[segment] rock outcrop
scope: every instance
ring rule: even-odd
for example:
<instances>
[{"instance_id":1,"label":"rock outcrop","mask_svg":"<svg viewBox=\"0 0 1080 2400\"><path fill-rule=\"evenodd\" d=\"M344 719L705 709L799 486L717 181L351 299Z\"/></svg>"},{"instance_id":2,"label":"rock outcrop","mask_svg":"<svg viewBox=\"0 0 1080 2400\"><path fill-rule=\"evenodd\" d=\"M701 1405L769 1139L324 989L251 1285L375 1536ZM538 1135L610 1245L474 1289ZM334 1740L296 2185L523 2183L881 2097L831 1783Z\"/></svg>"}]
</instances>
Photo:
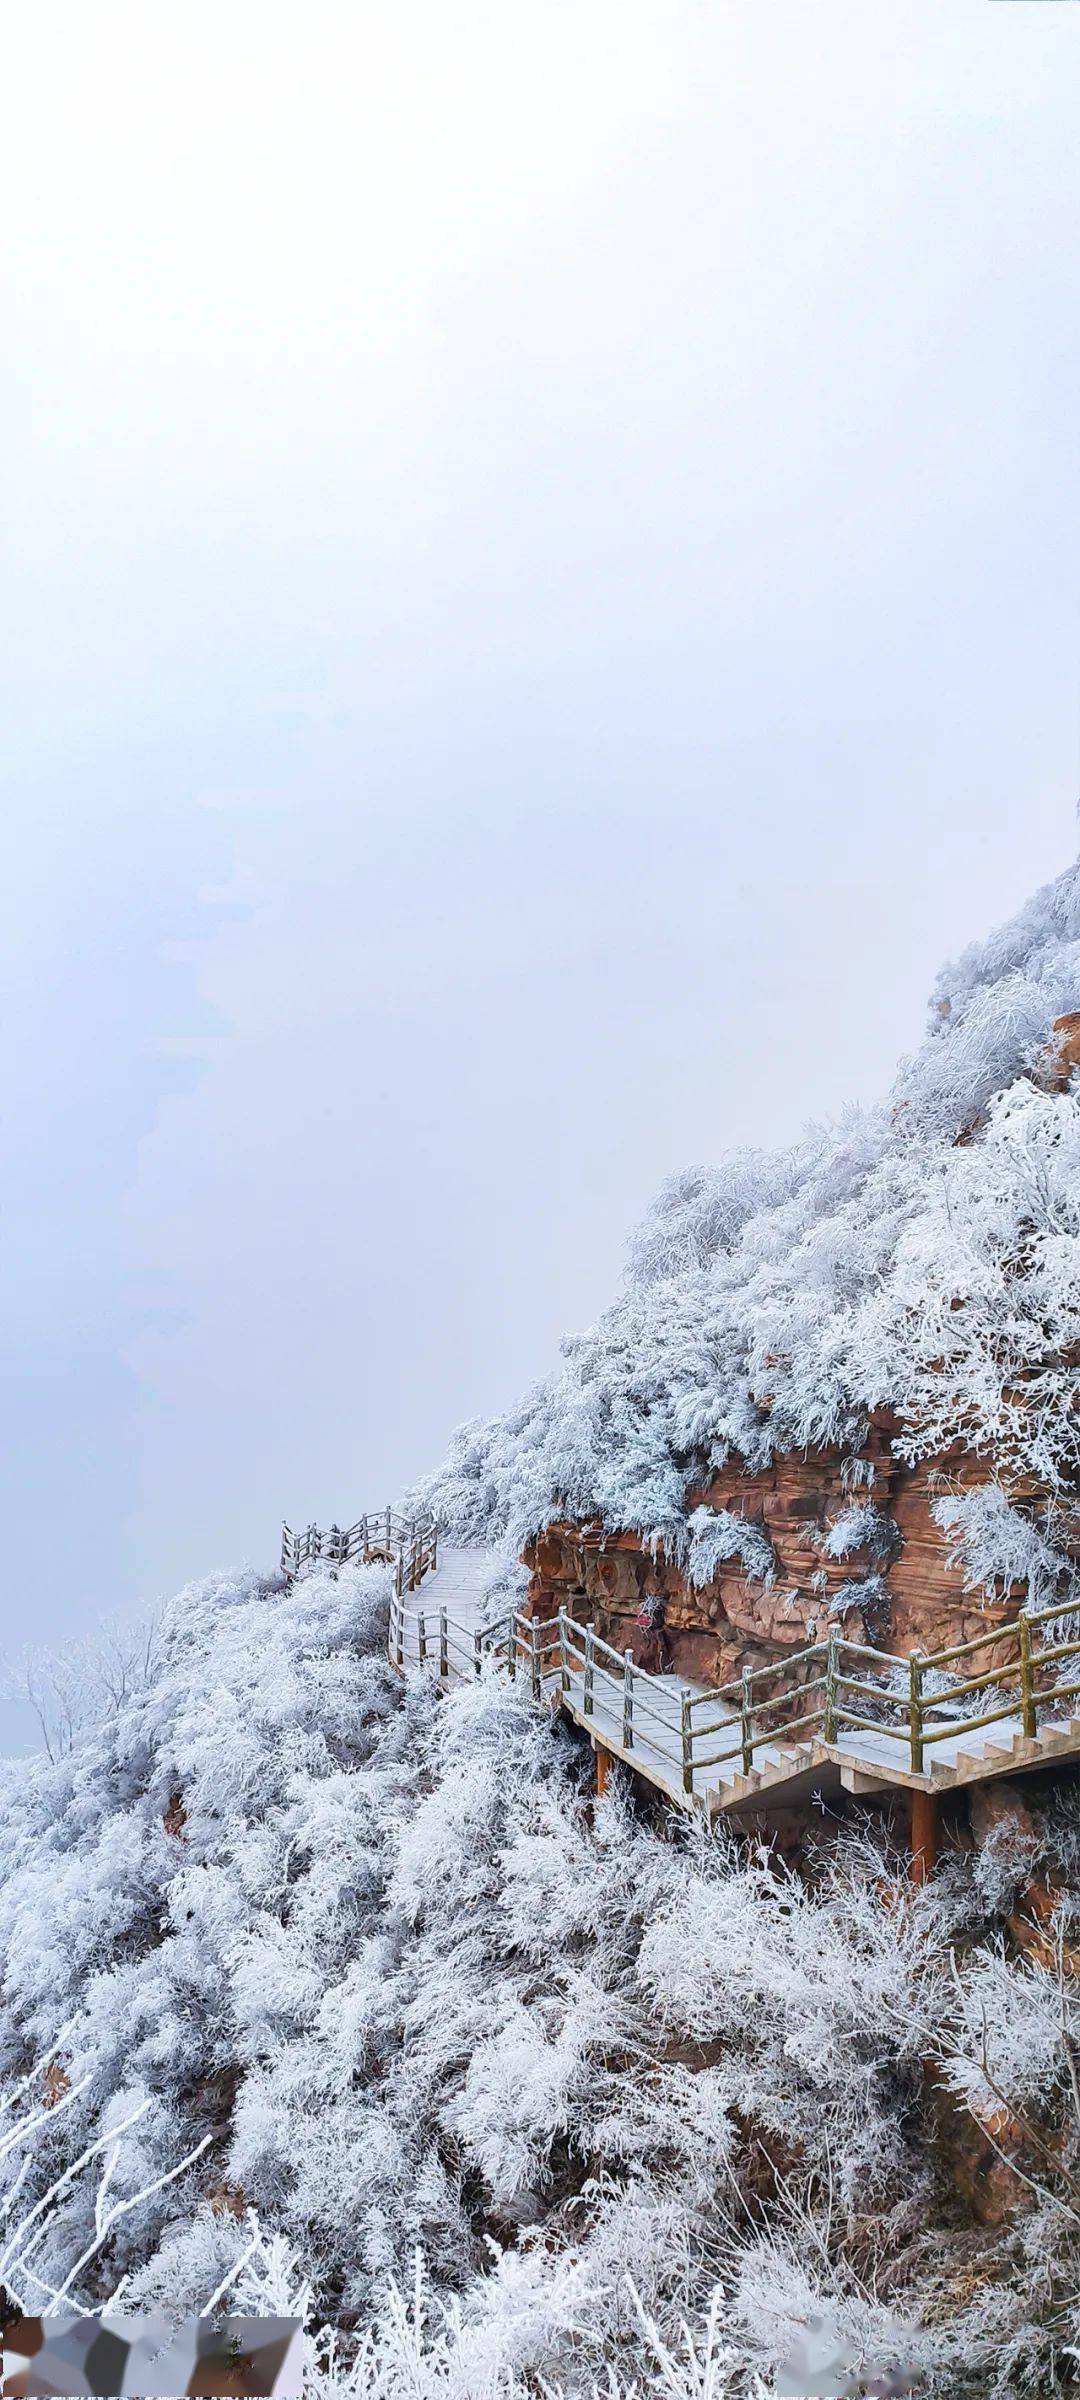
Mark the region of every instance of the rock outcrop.
<instances>
[{"instance_id":1,"label":"rock outcrop","mask_svg":"<svg viewBox=\"0 0 1080 2400\"><path fill-rule=\"evenodd\" d=\"M988 1465L959 1451L930 1465L908 1468L893 1454L890 1422L882 1415L855 1461L836 1450L787 1455L752 1473L735 1460L687 1493L687 1514L702 1508L741 1517L771 1548L774 1564L768 1577L748 1572L738 1557L723 1562L710 1581L695 1588L684 1564L635 1530L609 1531L596 1524L566 1521L550 1524L522 1553L531 1571L530 1606L545 1618L564 1608L621 1651L641 1647L635 1623L644 1598L662 1595L676 1668L696 1678L719 1683L815 1641L836 1624L853 1639L901 1656L975 1639L1015 1615L1026 1593L1020 1584L994 1602L968 1590L930 1507L943 1472L953 1488L972 1488L989 1480ZM843 1539L843 1521L864 1503L869 1532L855 1547Z\"/></svg>"}]
</instances>

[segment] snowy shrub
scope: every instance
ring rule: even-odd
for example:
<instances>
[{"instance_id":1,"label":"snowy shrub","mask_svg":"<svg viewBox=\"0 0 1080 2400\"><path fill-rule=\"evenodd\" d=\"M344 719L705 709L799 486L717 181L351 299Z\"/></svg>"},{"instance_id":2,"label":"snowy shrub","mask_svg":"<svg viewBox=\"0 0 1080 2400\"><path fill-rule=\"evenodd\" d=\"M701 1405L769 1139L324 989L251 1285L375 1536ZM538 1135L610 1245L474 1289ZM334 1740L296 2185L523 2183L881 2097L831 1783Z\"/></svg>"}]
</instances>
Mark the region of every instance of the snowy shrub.
<instances>
[{"instance_id":1,"label":"snowy shrub","mask_svg":"<svg viewBox=\"0 0 1080 2400\"><path fill-rule=\"evenodd\" d=\"M70 1751L85 1732L123 1706L125 1700L152 1684L160 1662L162 1627L160 1614L132 1624L120 1619L105 1620L90 1638L79 1639L47 1652L26 1652L20 1681L37 1719L46 1755L54 1762Z\"/></svg>"},{"instance_id":2,"label":"snowy shrub","mask_svg":"<svg viewBox=\"0 0 1080 2400\"><path fill-rule=\"evenodd\" d=\"M1050 1542L1028 1514L1011 1502L996 1481L969 1491L946 1490L931 1503L931 1514L954 1543L950 1562L963 1568L967 1590L979 1589L992 1599L1006 1596L1014 1586L1024 1585L1030 1606L1048 1605L1059 1589L1062 1577L1070 1572L1070 1560Z\"/></svg>"},{"instance_id":3,"label":"snowy shrub","mask_svg":"<svg viewBox=\"0 0 1080 2400\"><path fill-rule=\"evenodd\" d=\"M686 1521L688 1541L685 1557L686 1574L691 1585L699 1588L711 1583L722 1565L734 1559L739 1561L745 1573L766 1585L772 1585L777 1561L772 1545L762 1527L729 1510L714 1510L702 1505L691 1513Z\"/></svg>"},{"instance_id":4,"label":"snowy shrub","mask_svg":"<svg viewBox=\"0 0 1080 2400\"><path fill-rule=\"evenodd\" d=\"M1076 2007L1064 2006L1054 1979L1042 1969L1009 1961L994 1947L966 1963L963 1975L957 1974L949 2000L938 2021L937 2038L945 2084L980 2119L993 2121L1009 2109L1044 2106L1069 2088L1069 2051L1078 2031Z\"/></svg>"},{"instance_id":5,"label":"snowy shrub","mask_svg":"<svg viewBox=\"0 0 1080 2400\"><path fill-rule=\"evenodd\" d=\"M888 1625L890 1604L888 1588L880 1575L872 1574L866 1577L848 1580L832 1593L829 1604L832 1613L841 1620L857 1611L861 1615L868 1630L883 1632Z\"/></svg>"},{"instance_id":6,"label":"snowy shrub","mask_svg":"<svg viewBox=\"0 0 1080 2400\"><path fill-rule=\"evenodd\" d=\"M0 2227L19 2233L8 2283L29 2306L64 2288L81 2305L191 2316L221 2295L285 2313L288 2281L309 2287L317 2393L625 2399L798 2389L799 2362L843 2353L852 2388L902 2354L944 2395L960 2360L979 2400L1008 2356L1016 2390L1042 2373L1080 2269L1080 2245L1059 2207L1037 2302L1004 2257L991 2305L941 2307L925 2255L936 2190L923 2061L932 2056L958 2104L986 2119L987 2095L1068 2127L1073 2100L1058 1983L987 1940L984 1863L957 1860L918 1898L883 1849L825 1829L809 1876L729 1834L642 1822L616 1779L598 1804L578 1740L491 1668L449 1697L387 1670L385 1570L321 1570L287 1592L251 1577L193 1588L168 1615L159 1675L56 1763L35 1762L0 1790L0 2076L25 2080L17 2109L34 2117L33 2143L0 2149ZM1053 1818L1054 1857L1080 1849L1074 1811ZM1032 2183L1058 2188L1036 2150Z\"/></svg>"},{"instance_id":7,"label":"snowy shrub","mask_svg":"<svg viewBox=\"0 0 1080 2400\"><path fill-rule=\"evenodd\" d=\"M844 1560L855 1552L865 1548L872 1560L880 1564L888 1563L899 1553L900 1539L893 1520L870 1501L851 1502L826 1531L821 1543L822 1554L835 1560Z\"/></svg>"}]
</instances>

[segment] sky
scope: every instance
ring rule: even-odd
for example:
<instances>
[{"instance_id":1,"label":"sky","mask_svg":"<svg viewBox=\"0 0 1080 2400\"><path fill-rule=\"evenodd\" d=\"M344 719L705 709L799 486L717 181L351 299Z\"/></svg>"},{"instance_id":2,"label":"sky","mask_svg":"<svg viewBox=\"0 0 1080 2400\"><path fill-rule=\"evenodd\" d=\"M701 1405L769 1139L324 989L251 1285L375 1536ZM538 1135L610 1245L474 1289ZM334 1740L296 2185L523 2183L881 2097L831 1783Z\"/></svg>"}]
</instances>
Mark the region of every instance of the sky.
<instances>
[{"instance_id":1,"label":"sky","mask_svg":"<svg viewBox=\"0 0 1080 2400\"><path fill-rule=\"evenodd\" d=\"M353 1517L437 1461L455 1424L510 1402L613 1294L628 1232L667 1173L877 1096L919 1034L935 969L1074 857L1080 758L1077 389L1080 366L1080 9L1040 0L454 0L138 5L10 0L0 9L1 649L5 766L2 1078L5 1221L0 1653L67 1640L224 1565L274 1563L281 1521ZM8 1668L0 1747L32 1738Z\"/></svg>"}]
</instances>

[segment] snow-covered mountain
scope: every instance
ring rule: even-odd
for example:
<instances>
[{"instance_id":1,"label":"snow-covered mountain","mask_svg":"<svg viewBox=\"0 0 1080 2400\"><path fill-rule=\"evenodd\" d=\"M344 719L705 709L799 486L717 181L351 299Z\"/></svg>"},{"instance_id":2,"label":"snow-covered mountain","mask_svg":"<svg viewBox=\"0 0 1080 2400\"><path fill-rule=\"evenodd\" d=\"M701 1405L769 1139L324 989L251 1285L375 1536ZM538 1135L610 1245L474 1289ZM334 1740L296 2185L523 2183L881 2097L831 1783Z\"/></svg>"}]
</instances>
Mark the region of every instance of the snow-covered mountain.
<instances>
[{"instance_id":1,"label":"snow-covered mountain","mask_svg":"<svg viewBox=\"0 0 1080 2400\"><path fill-rule=\"evenodd\" d=\"M28 2310L56 2296L188 2316L227 2291L272 2309L309 2285L314 2319L342 2338L311 2389L419 2400L539 2400L543 2392L742 2400L756 2389L902 2389L901 2366L944 2400L1074 2392L1080 2343L1080 1804L1053 1774L958 1811L936 1880L916 1893L888 1816L786 1829L774 1850L647 1813L616 1780L597 1802L574 1729L540 1713L494 1669L449 1696L386 1665L387 1570L371 1568L209 1581L178 1596L142 1664L87 1717L68 1707L58 1750L0 1780L0 2283ZM1052 1027L1080 1007L1080 877L1073 871L941 979L927 1040L879 1111L668 1186L635 1242L623 1294L552 1379L498 1424L464 1433L426 1493L459 1534L512 1546L559 1506L665 1532L679 1524L692 1463L853 1436L873 1405L895 1409L920 1456L962 1436L1040 1479L1065 1515L1076 1473L1080 1107ZM421 2252L423 2304L404 2304Z\"/></svg>"},{"instance_id":2,"label":"snow-covered mountain","mask_svg":"<svg viewBox=\"0 0 1080 2400\"><path fill-rule=\"evenodd\" d=\"M1002 1472L1031 1476L1053 1493L1071 1487L1080 1464L1080 1095L1057 1068L1054 1024L1080 1010L1080 866L1073 867L938 978L925 1040L879 1108L845 1115L781 1153L737 1151L716 1168L688 1170L669 1181L634 1239L622 1290L596 1326L564 1344L564 1363L504 1416L460 1430L448 1459L416 1492L462 1539L501 1538L513 1549L551 1518L590 1515L680 1544L688 1485L737 1454L751 1469L778 1453L833 1444L859 1447L870 1409L890 1408L902 1422L893 1447L909 1460L938 1456L959 1439Z\"/></svg>"}]
</instances>

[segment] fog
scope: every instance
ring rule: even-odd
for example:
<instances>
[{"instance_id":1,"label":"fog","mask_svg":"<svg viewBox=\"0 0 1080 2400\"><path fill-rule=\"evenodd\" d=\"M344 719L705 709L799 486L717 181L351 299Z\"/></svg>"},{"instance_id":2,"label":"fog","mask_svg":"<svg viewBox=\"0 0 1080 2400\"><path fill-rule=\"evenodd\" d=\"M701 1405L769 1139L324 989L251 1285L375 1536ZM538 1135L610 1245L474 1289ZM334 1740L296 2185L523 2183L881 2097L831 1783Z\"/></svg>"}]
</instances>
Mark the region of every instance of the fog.
<instances>
[{"instance_id":1,"label":"fog","mask_svg":"<svg viewBox=\"0 0 1080 2400\"><path fill-rule=\"evenodd\" d=\"M708 0L203 7L38 4L3 10L4 483L6 1347L1 1648L67 1639L221 1564L274 1561L280 1518L345 1517L397 1493L466 1417L510 1401L612 1294L628 1230L666 1173L877 1094L916 1038L935 968L1071 859L1080 768L1077 455L1080 10L997 0ZM0 1744L33 1734L8 1684Z\"/></svg>"}]
</instances>

